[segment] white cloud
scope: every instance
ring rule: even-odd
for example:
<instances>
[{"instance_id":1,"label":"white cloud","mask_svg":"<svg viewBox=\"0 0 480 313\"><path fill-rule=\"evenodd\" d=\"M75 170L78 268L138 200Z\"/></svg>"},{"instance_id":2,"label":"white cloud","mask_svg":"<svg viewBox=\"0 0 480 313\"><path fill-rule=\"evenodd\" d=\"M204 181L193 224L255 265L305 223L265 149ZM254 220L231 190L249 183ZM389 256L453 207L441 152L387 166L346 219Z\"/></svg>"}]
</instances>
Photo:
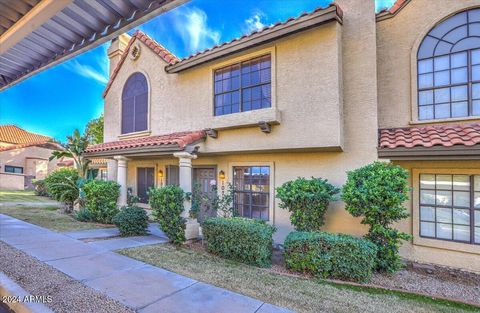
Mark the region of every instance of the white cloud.
<instances>
[{"instance_id":1,"label":"white cloud","mask_svg":"<svg viewBox=\"0 0 480 313\"><path fill-rule=\"evenodd\" d=\"M177 11L173 21L176 29L190 53L193 53L210 47L219 43L222 34L218 31L210 28L207 23L207 16L205 12L198 8L194 7L192 8L187 8L174 10L173 12Z\"/></svg>"},{"instance_id":2,"label":"white cloud","mask_svg":"<svg viewBox=\"0 0 480 313\"><path fill-rule=\"evenodd\" d=\"M101 71L98 71L91 66L79 63L77 60L73 59L66 63L65 62L65 67L75 73L82 76L98 81L99 83L106 84L108 81L108 70L101 62L99 67Z\"/></svg>"},{"instance_id":3,"label":"white cloud","mask_svg":"<svg viewBox=\"0 0 480 313\"><path fill-rule=\"evenodd\" d=\"M260 11L256 11L251 17L245 20L246 30L249 33L253 31L257 31L262 29L266 26L262 21L262 20L265 16L265 14L264 13Z\"/></svg>"}]
</instances>

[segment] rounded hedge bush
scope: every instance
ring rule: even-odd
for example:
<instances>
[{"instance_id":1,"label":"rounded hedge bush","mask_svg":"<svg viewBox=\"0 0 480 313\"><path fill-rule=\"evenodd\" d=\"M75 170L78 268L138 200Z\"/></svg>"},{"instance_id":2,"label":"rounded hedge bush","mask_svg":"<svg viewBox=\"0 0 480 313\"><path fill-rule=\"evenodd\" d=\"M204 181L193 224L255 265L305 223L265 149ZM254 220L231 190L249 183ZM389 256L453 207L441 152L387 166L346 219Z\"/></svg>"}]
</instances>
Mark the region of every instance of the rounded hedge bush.
<instances>
[{"instance_id":1,"label":"rounded hedge bush","mask_svg":"<svg viewBox=\"0 0 480 313\"><path fill-rule=\"evenodd\" d=\"M148 216L146 212L143 208L135 207L124 207L117 213L113 219L113 223L117 226L120 232L121 236L131 236L146 235L148 227Z\"/></svg>"},{"instance_id":2,"label":"rounded hedge bush","mask_svg":"<svg viewBox=\"0 0 480 313\"><path fill-rule=\"evenodd\" d=\"M75 219L81 222L88 222L93 221L93 219L92 215L88 209L86 208L82 208L76 212L75 215Z\"/></svg>"},{"instance_id":3,"label":"rounded hedge bush","mask_svg":"<svg viewBox=\"0 0 480 313\"><path fill-rule=\"evenodd\" d=\"M272 236L276 229L262 220L237 217L223 218L225 217L215 217L206 219L202 226L202 230L206 244L206 250L210 252L226 258L252 265L263 267L267 267L271 266L272 249L273 241Z\"/></svg>"},{"instance_id":4,"label":"rounded hedge bush","mask_svg":"<svg viewBox=\"0 0 480 313\"><path fill-rule=\"evenodd\" d=\"M275 190L277 191L276 197L281 201L279 205L281 208L286 209L291 213L290 218L292 224L297 231L319 231L324 224L324 216L330 201L334 200L334 195L338 193L339 189L331 184L326 180L312 177L312 179L299 178L293 181L286 182Z\"/></svg>"},{"instance_id":5,"label":"rounded hedge bush","mask_svg":"<svg viewBox=\"0 0 480 313\"><path fill-rule=\"evenodd\" d=\"M83 187L83 191L85 195L85 206L91 214L93 220L100 223L111 224L114 216L118 213L117 202L120 192L120 185L113 181L91 180L86 183Z\"/></svg>"},{"instance_id":6,"label":"rounded hedge bush","mask_svg":"<svg viewBox=\"0 0 480 313\"><path fill-rule=\"evenodd\" d=\"M184 208L185 193L181 188L177 186L170 185L165 187L150 189L149 194L149 203L152 209L154 218L159 222L161 229L167 236L173 244L179 245L186 241L185 233L186 225L186 220L182 215Z\"/></svg>"},{"instance_id":7,"label":"rounded hedge bush","mask_svg":"<svg viewBox=\"0 0 480 313\"><path fill-rule=\"evenodd\" d=\"M45 178L44 182L46 186L48 194L52 196L52 198L58 201L65 203L67 213L72 210L74 202L79 198L80 194L80 190L78 185L80 178L79 174L75 169L71 168L62 168L55 171L50 174Z\"/></svg>"},{"instance_id":8,"label":"rounded hedge bush","mask_svg":"<svg viewBox=\"0 0 480 313\"><path fill-rule=\"evenodd\" d=\"M322 278L332 278L352 281L365 282L370 279L375 269L377 248L375 244L366 239L358 238L343 234L334 234L323 232L291 232L287 237L284 244L286 267L292 270L305 273L309 273Z\"/></svg>"},{"instance_id":9,"label":"rounded hedge bush","mask_svg":"<svg viewBox=\"0 0 480 313\"><path fill-rule=\"evenodd\" d=\"M385 162L375 162L358 169L348 172L347 182L343 187L342 194L342 198L346 205L346 210L356 217L363 217L361 223L371 226L366 237L378 246L377 269L381 271L394 272L403 267L399 254L399 249L402 240L409 240L411 236L392 227L392 224L409 216L403 204L408 198L408 172L400 166Z\"/></svg>"}]
</instances>

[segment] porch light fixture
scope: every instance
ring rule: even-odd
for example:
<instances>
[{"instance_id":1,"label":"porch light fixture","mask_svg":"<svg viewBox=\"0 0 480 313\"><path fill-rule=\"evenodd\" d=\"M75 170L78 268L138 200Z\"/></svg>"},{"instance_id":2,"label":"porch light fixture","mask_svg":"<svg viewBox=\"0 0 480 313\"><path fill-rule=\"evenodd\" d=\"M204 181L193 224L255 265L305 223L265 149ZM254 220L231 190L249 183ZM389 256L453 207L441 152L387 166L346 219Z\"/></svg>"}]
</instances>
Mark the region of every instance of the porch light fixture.
<instances>
[{"instance_id":1,"label":"porch light fixture","mask_svg":"<svg viewBox=\"0 0 480 313\"><path fill-rule=\"evenodd\" d=\"M164 174L162 170L159 170L158 172L158 176L161 178L163 178Z\"/></svg>"},{"instance_id":2,"label":"porch light fixture","mask_svg":"<svg viewBox=\"0 0 480 313\"><path fill-rule=\"evenodd\" d=\"M225 178L225 173L222 169L219 173L219 179L224 180Z\"/></svg>"}]
</instances>

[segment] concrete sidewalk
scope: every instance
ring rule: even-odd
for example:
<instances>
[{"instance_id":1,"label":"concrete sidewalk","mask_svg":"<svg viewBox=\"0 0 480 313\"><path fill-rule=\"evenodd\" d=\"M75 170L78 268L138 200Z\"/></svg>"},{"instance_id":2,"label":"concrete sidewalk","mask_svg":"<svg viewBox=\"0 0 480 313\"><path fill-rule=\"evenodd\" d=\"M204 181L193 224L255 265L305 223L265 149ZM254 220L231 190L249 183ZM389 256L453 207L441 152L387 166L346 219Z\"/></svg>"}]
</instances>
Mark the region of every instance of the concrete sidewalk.
<instances>
[{"instance_id":1,"label":"concrete sidewalk","mask_svg":"<svg viewBox=\"0 0 480 313\"><path fill-rule=\"evenodd\" d=\"M99 241L86 243L74 238L81 238L87 234L71 233L65 234L59 233L0 214L0 240L51 266L90 287L97 290L139 312L166 312L231 313L242 312L269 313L292 312L286 309L280 308L246 296L194 280L189 278L109 251L112 244L97 245ZM137 243L143 244L155 239L136 239ZM106 238L105 242L111 241Z\"/></svg>"}]
</instances>

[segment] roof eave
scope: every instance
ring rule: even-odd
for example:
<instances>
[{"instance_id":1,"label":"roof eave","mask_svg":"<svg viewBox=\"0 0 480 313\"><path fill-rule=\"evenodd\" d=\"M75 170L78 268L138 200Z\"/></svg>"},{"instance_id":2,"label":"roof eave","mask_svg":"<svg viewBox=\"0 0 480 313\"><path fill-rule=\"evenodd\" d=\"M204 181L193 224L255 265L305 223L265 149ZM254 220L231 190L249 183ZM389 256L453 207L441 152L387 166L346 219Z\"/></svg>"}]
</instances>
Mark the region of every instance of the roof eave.
<instances>
[{"instance_id":1,"label":"roof eave","mask_svg":"<svg viewBox=\"0 0 480 313\"><path fill-rule=\"evenodd\" d=\"M115 149L103 151L95 152L87 152L83 153L83 157L94 157L98 158L102 157L123 156L129 156L136 155L134 156L155 155L166 155L171 154L175 152L183 151L184 149L177 144L173 144L169 145L149 146L135 148L119 149Z\"/></svg>"},{"instance_id":2,"label":"roof eave","mask_svg":"<svg viewBox=\"0 0 480 313\"><path fill-rule=\"evenodd\" d=\"M389 19L395 16L406 6L412 1L410 0L397 0L394 5L393 7L388 10L380 11L382 12L377 13L376 18L376 22L382 21L388 19Z\"/></svg>"},{"instance_id":3,"label":"roof eave","mask_svg":"<svg viewBox=\"0 0 480 313\"><path fill-rule=\"evenodd\" d=\"M378 157L383 159L398 160L476 160L480 159L480 144L470 146L460 145L456 145L448 147L444 146L439 146L425 147L421 146L410 148L401 147L391 148L377 148Z\"/></svg>"},{"instance_id":4,"label":"roof eave","mask_svg":"<svg viewBox=\"0 0 480 313\"><path fill-rule=\"evenodd\" d=\"M277 40L283 37L287 36L316 27L329 22L336 21L342 25L342 12L335 4L318 12L292 21L286 24L276 26L235 41L202 53L169 66L165 67L166 73L177 73L205 63L261 45Z\"/></svg>"}]
</instances>

